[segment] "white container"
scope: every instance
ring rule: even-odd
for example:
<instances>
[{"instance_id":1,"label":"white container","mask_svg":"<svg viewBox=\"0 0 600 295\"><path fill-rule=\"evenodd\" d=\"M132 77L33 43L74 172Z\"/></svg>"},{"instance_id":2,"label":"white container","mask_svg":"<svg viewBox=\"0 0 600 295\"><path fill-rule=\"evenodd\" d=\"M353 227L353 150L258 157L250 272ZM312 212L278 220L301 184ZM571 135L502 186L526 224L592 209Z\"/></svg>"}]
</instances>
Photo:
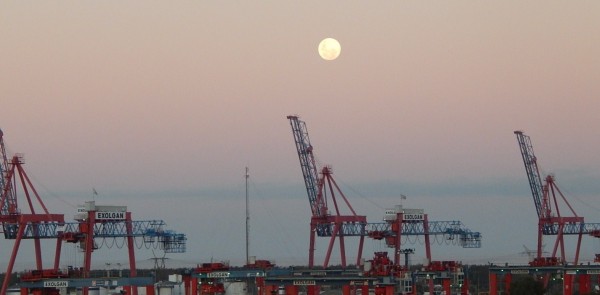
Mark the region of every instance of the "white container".
<instances>
[{"instance_id":1,"label":"white container","mask_svg":"<svg viewBox=\"0 0 600 295\"><path fill-rule=\"evenodd\" d=\"M156 294L159 295L173 295L173 286L171 285L168 286L164 285L162 286L157 286L158 293Z\"/></svg>"},{"instance_id":2,"label":"white container","mask_svg":"<svg viewBox=\"0 0 600 295\"><path fill-rule=\"evenodd\" d=\"M228 295L246 295L247 293L247 286L246 282L227 282L224 284L225 290L225 294Z\"/></svg>"}]
</instances>

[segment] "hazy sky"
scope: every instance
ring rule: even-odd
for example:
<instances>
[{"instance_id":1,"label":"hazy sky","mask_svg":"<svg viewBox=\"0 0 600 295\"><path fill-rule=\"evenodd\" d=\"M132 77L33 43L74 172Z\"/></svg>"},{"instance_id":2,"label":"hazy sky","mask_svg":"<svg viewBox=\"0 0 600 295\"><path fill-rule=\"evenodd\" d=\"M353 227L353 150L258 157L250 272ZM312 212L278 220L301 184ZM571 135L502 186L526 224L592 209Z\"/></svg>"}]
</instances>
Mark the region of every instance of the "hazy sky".
<instances>
[{"instance_id":1,"label":"hazy sky","mask_svg":"<svg viewBox=\"0 0 600 295\"><path fill-rule=\"evenodd\" d=\"M244 166L251 169L251 254L283 264L307 263L309 208L287 115L296 114L306 121L317 158L323 164L330 164L357 212L375 223L382 219L384 209L398 204L400 193L408 196L404 206L425 209L431 220L459 220L484 235L482 249L462 249L456 246L435 247L433 259L479 263L526 260L523 246L535 248L537 219L513 130L523 130L531 136L543 173L552 173L578 213L589 222L600 222L600 128L600 1L451 1L166 1L0 1L0 124L9 153L24 152L27 170L48 207L70 219L77 205L92 199L92 187L98 191L97 204L127 205L135 219L164 219L172 229L188 234L188 253L166 257L193 263L227 259L238 266L245 257ZM336 61L323 61L317 53L317 44L327 36L338 39L343 51ZM591 260L600 250L600 242L586 236L582 260ZM0 265L3 271L12 242L1 240ZM364 257L384 248L379 242L367 241ZM94 257L121 262L112 251L100 250ZM425 248L416 244L415 262L421 262ZM139 261L153 256L147 251L139 251ZM28 257L22 257L20 267L26 267Z\"/></svg>"}]
</instances>

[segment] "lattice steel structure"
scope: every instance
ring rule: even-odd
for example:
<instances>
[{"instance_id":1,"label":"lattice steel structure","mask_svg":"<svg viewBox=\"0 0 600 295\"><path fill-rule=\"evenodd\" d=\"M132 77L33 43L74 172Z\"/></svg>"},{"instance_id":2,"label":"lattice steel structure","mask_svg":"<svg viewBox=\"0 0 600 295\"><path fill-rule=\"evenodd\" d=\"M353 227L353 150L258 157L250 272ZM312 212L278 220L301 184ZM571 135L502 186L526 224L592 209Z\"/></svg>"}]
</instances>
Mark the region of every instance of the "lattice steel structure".
<instances>
[{"instance_id":1,"label":"lattice steel structure","mask_svg":"<svg viewBox=\"0 0 600 295\"><path fill-rule=\"evenodd\" d=\"M34 240L35 271L44 272L41 247L41 239L56 239L56 246L53 267L47 273L58 273L62 242L80 243L85 252L84 269L84 277L89 274L91 266L91 253L96 247L95 239L108 239L123 238L127 240L129 253L131 276L136 277L136 271L134 253L134 239L139 238L142 243L158 243L158 247L168 253L181 253L186 251L186 235L164 229L165 222L161 220L141 221L132 221L130 212L124 212L117 214L103 214L97 215L95 204L86 204L87 210L81 214L83 218L75 222L65 222L63 214L51 214L48 210L29 178L23 167L24 162L22 155L17 154L8 160L4 144L2 131L0 131L0 179L0 221L2 225L1 229L5 239L14 240L13 248L6 272L6 277L9 278L12 272L21 242L25 240ZM5 279L0 290L0 294L6 294L9 280ZM26 206L19 207L19 196L25 201ZM84 288L84 295L87 295L88 288Z\"/></svg>"},{"instance_id":2,"label":"lattice steel structure","mask_svg":"<svg viewBox=\"0 0 600 295\"><path fill-rule=\"evenodd\" d=\"M530 137L526 135L521 131L514 131L520 148L521 153L538 218L538 239L536 257L532 263L541 266L549 264L563 263L567 262L564 237L566 235L578 235L574 258L571 263L577 265L579 261L580 249L582 237L585 234L597 237L600 230L600 224L596 223L584 223L584 217L578 215L570 204L557 185L553 175L547 175L543 182L539 169L537 159L534 153ZM542 257L543 236L556 236L551 254L550 259Z\"/></svg>"},{"instance_id":3,"label":"lattice steel structure","mask_svg":"<svg viewBox=\"0 0 600 295\"><path fill-rule=\"evenodd\" d=\"M311 211L309 259L309 267L314 266L315 237L329 237L329 244L323 266L327 267L336 238L339 239L341 260L342 266L346 266L344 237L359 237L357 260L357 266L361 260L364 237L368 237L376 239L385 239L387 245L394 248L396 265L400 264L400 256L401 236L422 235L426 240L426 253L428 261L431 262L431 254L429 240L429 235L445 235L450 238L457 237L460 245L466 248L481 248L481 233L469 230L458 221L436 221L428 222L426 213L421 220L405 220L403 211L396 212L393 219L383 223L368 223L365 216L357 214L333 178L331 167L326 166L321 169L320 174L315 160L313 147L310 141L306 124L295 115L287 116L290 123L310 205ZM351 215L342 215L338 201L344 201ZM328 207L329 202L333 203L335 211L331 212ZM341 200L335 198L340 195Z\"/></svg>"}]
</instances>

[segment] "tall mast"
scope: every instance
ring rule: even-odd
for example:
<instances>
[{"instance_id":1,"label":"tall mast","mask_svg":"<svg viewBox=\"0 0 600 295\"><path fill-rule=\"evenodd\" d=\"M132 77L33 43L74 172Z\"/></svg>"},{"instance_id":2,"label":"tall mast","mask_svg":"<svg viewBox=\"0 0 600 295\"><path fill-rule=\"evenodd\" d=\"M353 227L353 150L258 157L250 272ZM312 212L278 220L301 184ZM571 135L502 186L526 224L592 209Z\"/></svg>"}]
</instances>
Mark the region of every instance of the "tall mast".
<instances>
[{"instance_id":1,"label":"tall mast","mask_svg":"<svg viewBox=\"0 0 600 295\"><path fill-rule=\"evenodd\" d=\"M249 253L249 232L250 222L249 224L250 219L249 212L249 200L248 185L249 173L249 169L247 166L245 169L245 189L246 209L246 265L250 264Z\"/></svg>"}]
</instances>

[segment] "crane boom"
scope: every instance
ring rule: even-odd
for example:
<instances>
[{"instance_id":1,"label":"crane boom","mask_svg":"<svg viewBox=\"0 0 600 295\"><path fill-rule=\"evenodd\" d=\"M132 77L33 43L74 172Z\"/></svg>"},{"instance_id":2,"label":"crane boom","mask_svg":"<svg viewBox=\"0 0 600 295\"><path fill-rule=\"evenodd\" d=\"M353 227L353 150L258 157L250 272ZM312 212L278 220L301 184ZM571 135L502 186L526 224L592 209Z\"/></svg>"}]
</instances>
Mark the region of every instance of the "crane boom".
<instances>
[{"instance_id":1,"label":"crane boom","mask_svg":"<svg viewBox=\"0 0 600 295\"><path fill-rule=\"evenodd\" d=\"M313 216L325 216L327 213L325 200L319 197L318 189L319 185L318 170L313 153L313 148L310 142L307 129L305 122L300 120L298 116L291 115L287 117L290 121L297 151L310 205Z\"/></svg>"},{"instance_id":2,"label":"crane boom","mask_svg":"<svg viewBox=\"0 0 600 295\"><path fill-rule=\"evenodd\" d=\"M93 226L93 237L98 238L115 238L138 237L143 238L143 244L150 244L158 242L162 249L169 253L181 253L185 252L186 240L186 235L170 230L164 230L163 227L167 224L162 220L126 221L105 221L101 223L95 223ZM23 225L23 230L22 239L53 239L62 238L66 240L77 240L86 235L81 232L81 222L49 222L39 223L29 222ZM131 227L130 233L126 228ZM14 239L17 237L12 237L9 239Z\"/></svg>"},{"instance_id":3,"label":"crane boom","mask_svg":"<svg viewBox=\"0 0 600 295\"><path fill-rule=\"evenodd\" d=\"M544 199L543 187L542 180L537 163L537 159L534 153L530 137L526 135L521 131L514 131L517 137L529 183L532 193L533 199L539 219L540 218L550 217L551 214L549 204Z\"/></svg>"},{"instance_id":4,"label":"crane boom","mask_svg":"<svg viewBox=\"0 0 600 295\"><path fill-rule=\"evenodd\" d=\"M457 238L463 248L481 248L481 234L478 232L474 232L469 229L460 221L428 221L427 224L421 223L401 223L402 228L401 233L402 236L422 236L426 235L435 236L444 236L450 239ZM392 237L396 235L392 224L385 222L379 222L371 223L364 224L356 223L347 223L342 225L340 232L345 236L371 236L378 235L381 237ZM318 236L332 236L333 228L333 224L317 224L316 231ZM590 225L589 231L600 229L600 226ZM565 230L570 232L574 228L570 228Z\"/></svg>"},{"instance_id":5,"label":"crane boom","mask_svg":"<svg viewBox=\"0 0 600 295\"><path fill-rule=\"evenodd\" d=\"M481 236L480 232L475 232L466 227L461 221L429 221L426 223L401 223L402 228L401 233L402 236L423 236L427 235L434 236L444 236L449 239L457 238L461 247L466 248L481 248ZM397 233L392 229L393 225L389 223L368 223L367 225L366 232L370 234L375 233L383 234L383 237L393 236Z\"/></svg>"},{"instance_id":6,"label":"crane boom","mask_svg":"<svg viewBox=\"0 0 600 295\"><path fill-rule=\"evenodd\" d=\"M12 189L12 184L10 180L7 176L9 169L9 162L4 143L2 130L0 130L0 195L5 195L6 197L0 205L0 215L7 215L12 213L14 214L17 207L16 202L16 198Z\"/></svg>"},{"instance_id":7,"label":"crane boom","mask_svg":"<svg viewBox=\"0 0 600 295\"><path fill-rule=\"evenodd\" d=\"M1 129L0 130L0 177L0 192L5 186L5 179L4 175L7 170L8 161L5 149L5 147L3 139L3 133Z\"/></svg>"}]
</instances>

